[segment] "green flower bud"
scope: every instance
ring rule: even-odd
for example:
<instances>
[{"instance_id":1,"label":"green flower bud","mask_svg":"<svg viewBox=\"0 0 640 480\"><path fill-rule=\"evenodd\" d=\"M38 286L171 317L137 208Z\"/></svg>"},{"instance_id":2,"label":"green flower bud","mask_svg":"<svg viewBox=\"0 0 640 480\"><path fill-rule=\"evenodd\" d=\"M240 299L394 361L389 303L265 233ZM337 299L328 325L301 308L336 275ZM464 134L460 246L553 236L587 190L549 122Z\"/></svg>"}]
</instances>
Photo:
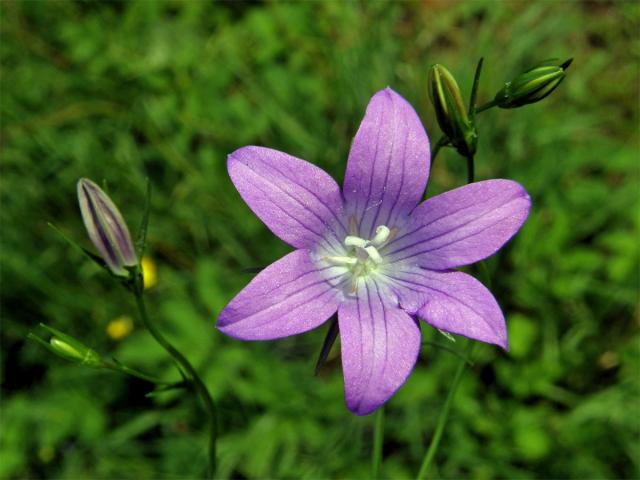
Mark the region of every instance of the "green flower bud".
<instances>
[{"instance_id":1,"label":"green flower bud","mask_svg":"<svg viewBox=\"0 0 640 480\"><path fill-rule=\"evenodd\" d=\"M437 120L441 129L461 155L469 157L475 154L477 143L477 134L475 126L468 114L463 102L459 87L451 73L444 66L436 64L431 67L429 75L429 95L434 107Z\"/></svg>"},{"instance_id":2,"label":"green flower bud","mask_svg":"<svg viewBox=\"0 0 640 480\"><path fill-rule=\"evenodd\" d=\"M52 327L42 324L41 327L48 331L52 336L48 343L35 335L30 333L28 337L44 346L53 353L69 361L96 368L103 367L104 363L100 355L94 350L88 347L76 339Z\"/></svg>"},{"instance_id":3,"label":"green flower bud","mask_svg":"<svg viewBox=\"0 0 640 480\"><path fill-rule=\"evenodd\" d=\"M137 258L127 226L121 214L116 206L100 187L90 180L83 178L78 181L77 188L78 198L84 223L90 238L112 273L119 276L129 276L126 267L137 266Z\"/></svg>"},{"instance_id":4,"label":"green flower bud","mask_svg":"<svg viewBox=\"0 0 640 480\"><path fill-rule=\"evenodd\" d=\"M502 89L497 93L494 100L495 104L501 108L516 108L542 100L556 89L566 76L566 70L572 62L571 58L559 66L549 65L539 65L519 75L514 79L506 83Z\"/></svg>"},{"instance_id":5,"label":"green flower bud","mask_svg":"<svg viewBox=\"0 0 640 480\"><path fill-rule=\"evenodd\" d=\"M87 347L78 345L77 341L75 345L66 342L56 337L52 337L50 340L52 351L61 357L74 362L90 366L98 366L102 365L102 360L98 353Z\"/></svg>"}]
</instances>

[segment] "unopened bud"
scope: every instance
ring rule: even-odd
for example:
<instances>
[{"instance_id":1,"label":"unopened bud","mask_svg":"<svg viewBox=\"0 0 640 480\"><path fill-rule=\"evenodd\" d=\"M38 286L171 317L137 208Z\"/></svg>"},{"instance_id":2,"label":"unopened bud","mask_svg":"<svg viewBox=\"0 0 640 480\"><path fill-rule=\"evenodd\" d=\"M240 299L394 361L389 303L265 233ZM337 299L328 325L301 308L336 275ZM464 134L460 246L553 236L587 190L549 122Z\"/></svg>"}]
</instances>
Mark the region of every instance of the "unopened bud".
<instances>
[{"instance_id":1,"label":"unopened bud","mask_svg":"<svg viewBox=\"0 0 640 480\"><path fill-rule=\"evenodd\" d=\"M470 118L464 105L458 85L451 73L442 65L436 64L431 67L429 78L429 94L432 101L439 126L461 155L468 156L475 154L477 142L477 135L474 123Z\"/></svg>"},{"instance_id":2,"label":"unopened bud","mask_svg":"<svg viewBox=\"0 0 640 480\"><path fill-rule=\"evenodd\" d=\"M129 276L125 267L134 267L137 263L136 255L127 226L121 214L116 206L100 187L90 180L83 178L78 181L77 188L78 198L84 223L91 240L112 273L121 276Z\"/></svg>"},{"instance_id":3,"label":"unopened bud","mask_svg":"<svg viewBox=\"0 0 640 480\"><path fill-rule=\"evenodd\" d=\"M66 359L74 362L90 366L98 366L102 365L102 360L98 353L91 349L77 342L73 342L76 344L71 344L54 336L50 340L50 344L53 352Z\"/></svg>"},{"instance_id":4,"label":"unopened bud","mask_svg":"<svg viewBox=\"0 0 640 480\"><path fill-rule=\"evenodd\" d=\"M29 332L28 338L39 343L53 353L69 361L97 368L103 367L104 363L100 355L94 350L88 347L76 339L54 328L41 323L41 327L49 332L52 336L48 342Z\"/></svg>"},{"instance_id":5,"label":"unopened bud","mask_svg":"<svg viewBox=\"0 0 640 480\"><path fill-rule=\"evenodd\" d=\"M559 66L549 65L543 65L537 66L519 75L514 79L506 83L502 89L497 93L494 100L495 104L501 108L515 108L540 101L553 92L563 80L566 75L566 71L573 59L570 59Z\"/></svg>"}]
</instances>

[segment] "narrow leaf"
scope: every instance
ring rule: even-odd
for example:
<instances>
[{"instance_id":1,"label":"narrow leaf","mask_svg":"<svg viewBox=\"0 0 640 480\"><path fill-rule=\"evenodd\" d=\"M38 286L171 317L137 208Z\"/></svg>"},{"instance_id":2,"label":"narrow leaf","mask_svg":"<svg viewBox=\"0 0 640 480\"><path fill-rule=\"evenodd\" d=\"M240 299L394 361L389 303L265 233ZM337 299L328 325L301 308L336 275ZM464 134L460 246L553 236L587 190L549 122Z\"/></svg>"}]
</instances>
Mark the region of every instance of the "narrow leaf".
<instances>
[{"instance_id":1,"label":"narrow leaf","mask_svg":"<svg viewBox=\"0 0 640 480\"><path fill-rule=\"evenodd\" d=\"M58 235L70 245L79 250L85 255L99 266L105 270L110 271L107 265L104 261L100 256L95 254L81 246L77 243L68 237L59 229L54 225L52 223L48 223L48 226L52 228Z\"/></svg>"},{"instance_id":2,"label":"narrow leaf","mask_svg":"<svg viewBox=\"0 0 640 480\"><path fill-rule=\"evenodd\" d=\"M139 255L140 260L142 258L146 247L146 243L148 224L150 213L151 185L149 178L147 176L146 181L146 189L144 207L143 211L143 215L136 240L135 244Z\"/></svg>"}]
</instances>

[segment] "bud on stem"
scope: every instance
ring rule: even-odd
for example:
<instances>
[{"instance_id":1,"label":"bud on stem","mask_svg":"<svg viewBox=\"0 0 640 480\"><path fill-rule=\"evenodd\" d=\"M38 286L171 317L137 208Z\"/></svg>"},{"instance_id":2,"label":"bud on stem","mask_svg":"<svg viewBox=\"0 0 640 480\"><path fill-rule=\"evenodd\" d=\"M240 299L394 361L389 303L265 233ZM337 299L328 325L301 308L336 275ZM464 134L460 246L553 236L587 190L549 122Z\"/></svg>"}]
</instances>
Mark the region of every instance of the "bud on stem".
<instances>
[{"instance_id":1,"label":"bud on stem","mask_svg":"<svg viewBox=\"0 0 640 480\"><path fill-rule=\"evenodd\" d=\"M572 62L571 58L559 66L547 65L539 65L519 75L511 81L507 82L504 86L496 95L493 103L501 108L516 108L542 100L556 89L566 76L566 70Z\"/></svg>"},{"instance_id":2,"label":"bud on stem","mask_svg":"<svg viewBox=\"0 0 640 480\"><path fill-rule=\"evenodd\" d=\"M100 187L90 180L83 178L78 181L77 188L78 198L83 220L88 233L91 240L112 273L119 276L129 276L126 268L137 265L136 255L127 226L121 214L116 206Z\"/></svg>"},{"instance_id":3,"label":"bud on stem","mask_svg":"<svg viewBox=\"0 0 640 480\"><path fill-rule=\"evenodd\" d=\"M477 141L477 135L475 125L468 115L457 83L449 71L441 65L436 64L431 67L429 78L429 94L433 104L439 126L461 155L468 157L475 155Z\"/></svg>"},{"instance_id":4,"label":"bud on stem","mask_svg":"<svg viewBox=\"0 0 640 480\"><path fill-rule=\"evenodd\" d=\"M53 353L60 357L72 362L96 368L103 367L104 363L99 354L94 350L88 347L76 339L52 327L42 324L41 327L45 329L52 335L51 339L47 342L32 334L29 334L29 338L41 344Z\"/></svg>"}]
</instances>

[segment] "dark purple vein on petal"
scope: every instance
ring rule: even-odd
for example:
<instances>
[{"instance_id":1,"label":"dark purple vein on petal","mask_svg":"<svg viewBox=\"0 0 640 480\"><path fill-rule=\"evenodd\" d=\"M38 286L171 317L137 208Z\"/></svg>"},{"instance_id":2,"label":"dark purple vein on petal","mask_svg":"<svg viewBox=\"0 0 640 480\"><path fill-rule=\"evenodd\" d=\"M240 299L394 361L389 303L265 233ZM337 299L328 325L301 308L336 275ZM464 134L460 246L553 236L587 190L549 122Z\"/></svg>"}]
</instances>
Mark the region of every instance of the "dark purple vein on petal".
<instances>
[{"instance_id":1,"label":"dark purple vein on petal","mask_svg":"<svg viewBox=\"0 0 640 480\"><path fill-rule=\"evenodd\" d=\"M304 306L308 303L315 301L328 294L336 294L330 289L328 290L324 290L319 293L315 296L310 299L301 302L294 307L288 310L287 313L290 314L296 311L300 308ZM254 330L259 328L263 328L264 326L273 322L274 320L270 318L258 324L245 327L250 330ZM322 305L326 305L332 298L332 296L326 300ZM340 287L347 282L344 280L341 284L337 284Z\"/></svg>"},{"instance_id":2,"label":"dark purple vein on petal","mask_svg":"<svg viewBox=\"0 0 640 480\"><path fill-rule=\"evenodd\" d=\"M376 337L374 316L371 301L369 288L367 283L363 281L366 291L368 308L369 312L369 317L371 325L371 329L372 341L371 345L372 349L371 369L368 370L365 386L360 393L361 393L356 409L358 409L362 403L365 395L368 390L371 383L374 372L375 366L375 357Z\"/></svg>"},{"instance_id":3,"label":"dark purple vein on petal","mask_svg":"<svg viewBox=\"0 0 640 480\"><path fill-rule=\"evenodd\" d=\"M459 238L453 240L442 245L413 253L399 259L392 259L392 263L398 262L406 259L445 248L454 244L465 240L474 236L476 236L504 221L504 216L497 221L488 225L481 229ZM449 231L435 236L421 242L418 242L408 247L403 248L391 254L386 254L390 257L395 254L399 253L399 252L423 243L430 242L465 226L471 225L474 221L468 222ZM478 219L475 221L479 221L482 219Z\"/></svg>"},{"instance_id":4,"label":"dark purple vein on petal","mask_svg":"<svg viewBox=\"0 0 640 480\"><path fill-rule=\"evenodd\" d=\"M332 243L328 239L311 228L296 217L292 215L286 210L280 206L277 202L274 202L268 192L261 188L260 184L253 183L247 179L250 184L271 200L271 205L272 205L284 213L288 217L292 219L303 227L303 228L316 236L319 244L320 241L324 241L330 250L337 254L340 253Z\"/></svg>"},{"instance_id":5,"label":"dark purple vein on petal","mask_svg":"<svg viewBox=\"0 0 640 480\"><path fill-rule=\"evenodd\" d=\"M297 197L281 187L276 183L264 176L257 170L251 167L250 165L240 162L243 165L248 169L260 179L272 186L283 193L303 208L303 210L310 212L314 216L324 225L327 225L325 220L321 218L318 214L311 209L307 208L304 203L300 201ZM341 244L341 240L335 231L333 231L334 235L337 240L339 245ZM310 230L321 238L325 238L323 234L320 234L310 229Z\"/></svg>"},{"instance_id":6,"label":"dark purple vein on petal","mask_svg":"<svg viewBox=\"0 0 640 480\"><path fill-rule=\"evenodd\" d=\"M381 126L384 116L384 109L380 109L377 119L376 126L377 129L376 144L373 156L369 181L369 188L366 197L363 196L364 200L363 209L361 213L359 211L360 195L356 196L356 211L359 215L358 224L358 230L361 235L362 223L366 214L371 197L372 184L375 171L375 166L377 162L381 133Z\"/></svg>"},{"instance_id":7,"label":"dark purple vein on petal","mask_svg":"<svg viewBox=\"0 0 640 480\"><path fill-rule=\"evenodd\" d=\"M330 265L319 269L309 270L300 274L295 278L287 281L283 283L274 285L270 290L260 293L261 296L266 296L272 293L277 290L287 286L295 282L300 281L305 277L312 274L319 274L319 273L330 269L335 267ZM254 296L250 299L242 302L242 306L246 303L254 303Z\"/></svg>"},{"instance_id":8,"label":"dark purple vein on petal","mask_svg":"<svg viewBox=\"0 0 640 480\"><path fill-rule=\"evenodd\" d=\"M404 185L405 176L407 172L405 171L406 159L406 151L409 137L408 133L405 137L403 147L401 172L402 172L400 185L396 192L395 198L390 210L386 221L383 225L389 226L391 223L393 213L399 201L401 193L403 189ZM404 126L404 131L406 132L409 126L409 122L407 118L406 112L403 112Z\"/></svg>"},{"instance_id":9,"label":"dark purple vein on petal","mask_svg":"<svg viewBox=\"0 0 640 480\"><path fill-rule=\"evenodd\" d=\"M482 313L477 311L474 307L463 301L463 300L435 287L427 286L412 281L391 276L387 277L393 281L405 283L412 285L415 285L424 289L429 290L435 291L457 302L466 307L477 315L483 322L489 326L493 333L499 336L500 334L493 327L490 323L485 321ZM422 290L410 289L424 294L429 293ZM397 272L400 273L410 273L416 275L416 273L410 272Z\"/></svg>"},{"instance_id":10,"label":"dark purple vein on petal","mask_svg":"<svg viewBox=\"0 0 640 480\"><path fill-rule=\"evenodd\" d=\"M274 170L293 183L294 183L303 189L317 199L320 204L324 206L327 211L333 216L337 223L343 230L346 235L348 231L335 211L328 205L312 190L308 188L304 185L298 183L284 172L274 166L271 166ZM332 225L325 221L323 221L326 227L332 231L339 240L339 235L332 226Z\"/></svg>"},{"instance_id":11,"label":"dark purple vein on petal","mask_svg":"<svg viewBox=\"0 0 640 480\"><path fill-rule=\"evenodd\" d=\"M470 208L474 208L482 204L487 203L494 199L497 195L485 199L487 200L476 202L470 205L466 205L462 207L440 216L432 220L425 224L421 225L417 228L409 232L407 232L397 237L391 242L386 247L390 247L406 237L414 234L423 229L428 227L437 222L448 217L456 214Z\"/></svg>"},{"instance_id":12,"label":"dark purple vein on petal","mask_svg":"<svg viewBox=\"0 0 640 480\"><path fill-rule=\"evenodd\" d=\"M374 229L380 213L385 204L384 200L387 194L387 186L389 174L393 157L394 150L398 133L398 127L396 122L393 122L393 132L391 138L391 143L389 153L387 158L384 183L383 181L380 203L376 209L375 215L369 228L368 238L372 238ZM392 107L391 117L392 121L395 117L397 107L392 96L388 96Z\"/></svg>"},{"instance_id":13,"label":"dark purple vein on petal","mask_svg":"<svg viewBox=\"0 0 640 480\"><path fill-rule=\"evenodd\" d=\"M284 303L290 301L294 296L298 295L311 288L326 282L329 288L323 289L319 294L312 298L304 300L294 307L286 312L289 313L294 311L301 306L306 304L314 300L327 293L330 293L342 286L348 279L346 279L334 287L328 283L331 280L335 280L343 275L339 275L334 277L309 284L293 292L287 293L286 297L264 308L242 317L232 322L229 322L228 325L232 325L246 320L269 311L280 306ZM271 318L258 324L250 326L249 328L254 329L272 322Z\"/></svg>"},{"instance_id":14,"label":"dark purple vein on petal","mask_svg":"<svg viewBox=\"0 0 640 480\"><path fill-rule=\"evenodd\" d=\"M382 374L382 378L385 378L385 373L387 369L388 353L389 349L388 334L388 329L386 311L385 305L382 298L377 282L373 281L383 314L383 322L385 337L385 353Z\"/></svg>"}]
</instances>

